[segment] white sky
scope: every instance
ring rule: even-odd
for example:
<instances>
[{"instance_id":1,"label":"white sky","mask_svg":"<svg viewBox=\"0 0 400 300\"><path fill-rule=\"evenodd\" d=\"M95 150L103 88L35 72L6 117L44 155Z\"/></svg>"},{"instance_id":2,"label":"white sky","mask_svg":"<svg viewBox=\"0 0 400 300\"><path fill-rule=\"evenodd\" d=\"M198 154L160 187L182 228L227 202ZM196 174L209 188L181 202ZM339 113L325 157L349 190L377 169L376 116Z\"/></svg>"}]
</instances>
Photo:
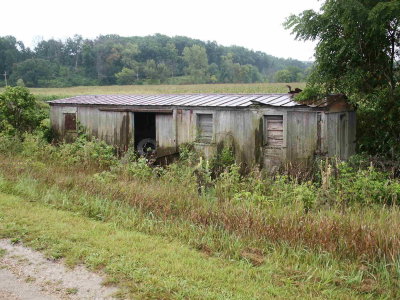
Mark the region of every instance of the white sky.
<instances>
[{"instance_id":1,"label":"white sky","mask_svg":"<svg viewBox=\"0 0 400 300\"><path fill-rule=\"evenodd\" d=\"M250 49L262 51L275 56L286 58L290 57L302 60L313 60L314 44L310 42L295 41L293 35L282 27L282 22L292 13L298 13L306 9L318 9L322 3L317 0L277 0L273 1L261 0L185 0L86 0L13 0L1 2L1 15L0 36L11 35L24 42L25 46L34 46L38 40L51 38L62 39L78 34L86 38L94 38L101 34L118 34L122 36L141 36L159 33L170 36L181 35L206 41L210 40L226 46L233 45L243 46Z\"/></svg>"}]
</instances>

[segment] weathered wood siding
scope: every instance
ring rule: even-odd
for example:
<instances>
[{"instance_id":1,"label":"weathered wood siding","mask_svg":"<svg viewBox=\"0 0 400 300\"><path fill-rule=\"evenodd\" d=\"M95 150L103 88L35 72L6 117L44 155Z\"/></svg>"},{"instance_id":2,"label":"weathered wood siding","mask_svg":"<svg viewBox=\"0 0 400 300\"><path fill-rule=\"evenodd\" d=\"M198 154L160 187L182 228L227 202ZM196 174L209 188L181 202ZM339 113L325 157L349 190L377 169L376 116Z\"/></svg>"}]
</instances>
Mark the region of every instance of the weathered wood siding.
<instances>
[{"instance_id":1,"label":"weathered wood siding","mask_svg":"<svg viewBox=\"0 0 400 300\"><path fill-rule=\"evenodd\" d=\"M50 115L53 128L60 137L67 140L69 139L68 133L65 129L65 123L64 114L69 113L76 113L76 121L85 128L88 132L91 135L105 141L110 144L113 145L122 150L126 150L133 141L133 114L128 112L118 112L102 111L97 108L89 107L52 106Z\"/></svg>"},{"instance_id":2,"label":"weathered wood siding","mask_svg":"<svg viewBox=\"0 0 400 300\"><path fill-rule=\"evenodd\" d=\"M288 134L287 153L289 161L306 162L313 157L316 152L318 148L317 142L318 140L318 133L317 112L299 112L296 111L292 112L288 112Z\"/></svg>"},{"instance_id":3,"label":"weathered wood siding","mask_svg":"<svg viewBox=\"0 0 400 300\"><path fill-rule=\"evenodd\" d=\"M174 111L174 114L156 114L156 132L157 152L157 156L163 156L176 153L177 151L176 128L176 115Z\"/></svg>"},{"instance_id":4,"label":"weathered wood siding","mask_svg":"<svg viewBox=\"0 0 400 300\"><path fill-rule=\"evenodd\" d=\"M248 166L256 164L269 169L287 161L298 162L307 162L316 155L323 155L336 156L342 159L346 159L355 152L355 112L340 112L328 113L307 108L253 107L246 109L222 108L173 108L173 114L156 113L156 138L159 156L176 153L179 145L190 142L194 142L197 149L203 151L206 157L210 157L214 155L225 146L232 146L238 163ZM64 113L76 113L78 122L84 126L90 134L124 150L134 144L134 112L124 111L104 111L97 107L89 106L51 106L51 118L52 126L59 135L65 138L67 133L64 127ZM212 136L206 142L199 140L199 114L212 114L212 126L207 124L208 134ZM264 122L268 116L279 116L283 119L279 128L275 128L277 124L269 126ZM272 144L268 142L268 127L272 134L279 135L279 143Z\"/></svg>"},{"instance_id":5,"label":"weathered wood siding","mask_svg":"<svg viewBox=\"0 0 400 300\"><path fill-rule=\"evenodd\" d=\"M72 132L68 132L65 127L65 117L64 119L65 114L77 113L77 108L72 106L52 106L50 112L50 119L52 126L53 129L57 136L61 137L64 141L69 142L73 140L73 139L76 135L76 133Z\"/></svg>"},{"instance_id":6,"label":"weathered wood siding","mask_svg":"<svg viewBox=\"0 0 400 300\"><path fill-rule=\"evenodd\" d=\"M77 119L82 126L88 131L88 133L122 150L126 150L133 141L133 114L128 112L123 112L103 111L99 109L91 107L78 107L77 115Z\"/></svg>"},{"instance_id":7,"label":"weathered wood siding","mask_svg":"<svg viewBox=\"0 0 400 300\"><path fill-rule=\"evenodd\" d=\"M259 138L258 125L258 120L257 116L253 111L247 110L207 110L195 109L191 110L183 110L177 114L177 134L178 145L189 142L195 142L196 148L206 153L206 156L213 155L225 146L231 146L234 150L238 162L245 163L255 163L255 157L254 153L256 148L255 142L256 138L256 129L257 131L257 138ZM198 119L200 114L212 114L212 120L213 124L210 141L205 143L199 140L199 136ZM257 145L258 149L261 146Z\"/></svg>"},{"instance_id":8,"label":"weathered wood siding","mask_svg":"<svg viewBox=\"0 0 400 300\"><path fill-rule=\"evenodd\" d=\"M336 113L327 113L327 127L328 151L328 156L334 156L345 160L355 153L356 129L356 117L355 112L340 112Z\"/></svg>"}]
</instances>

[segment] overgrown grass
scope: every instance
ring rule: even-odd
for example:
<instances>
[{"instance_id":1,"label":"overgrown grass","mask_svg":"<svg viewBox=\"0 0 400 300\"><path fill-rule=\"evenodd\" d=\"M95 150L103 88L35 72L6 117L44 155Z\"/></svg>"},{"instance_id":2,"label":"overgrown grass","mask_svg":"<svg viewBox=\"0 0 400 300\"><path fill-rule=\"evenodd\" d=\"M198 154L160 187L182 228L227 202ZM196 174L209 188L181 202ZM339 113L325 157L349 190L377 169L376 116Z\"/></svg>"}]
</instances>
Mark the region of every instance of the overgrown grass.
<instances>
[{"instance_id":1,"label":"overgrown grass","mask_svg":"<svg viewBox=\"0 0 400 300\"><path fill-rule=\"evenodd\" d=\"M35 192L39 186L34 180L25 178L17 185L16 189L25 191L23 197L11 197L0 193L0 237L12 238L23 242L28 246L46 252L48 256L54 259L64 258L69 265L83 263L91 269L105 271L108 276L107 282L122 287L121 296L132 298L156 298L225 299L306 298L323 298L342 299L348 297L355 299L366 293L378 295L382 292L376 281L370 278L368 271L353 263L336 261L327 253L316 254L306 250L296 250L286 246L276 247L271 246L263 258L262 264L255 267L250 262L261 254L250 247L246 251L247 259L236 261L211 256L208 251L197 251L182 244L157 232L156 227L171 226L148 216L138 222L139 214L122 206L113 210L114 217L98 222L98 214L88 219L89 211L95 208L110 212L110 203L98 201L93 203L90 197L81 196L79 205L73 205L70 196L54 189L45 196L44 200L36 201ZM140 224L153 227L152 234L137 233ZM1 190L8 190L12 184L3 181ZM133 224L132 228L124 228L124 224ZM214 234L217 230L211 230L207 234ZM183 226L181 233L187 231Z\"/></svg>"},{"instance_id":2,"label":"overgrown grass","mask_svg":"<svg viewBox=\"0 0 400 300\"><path fill-rule=\"evenodd\" d=\"M64 88L31 88L30 90L33 94L38 95L46 99L52 100L56 98L60 98L77 95L88 94L153 94L198 93L282 93L286 93L288 90L285 83L254 83L252 84L204 84L182 85L141 85L119 86L83 86ZM290 83L294 87L304 88L306 83Z\"/></svg>"},{"instance_id":3,"label":"overgrown grass","mask_svg":"<svg viewBox=\"0 0 400 300\"><path fill-rule=\"evenodd\" d=\"M137 231L153 236L160 236L192 247L206 254L240 262L245 261L257 266L263 266L273 258L282 263L280 257L291 256L289 268L295 266L296 272L308 274L307 279L326 282L318 293L336 286L341 290L349 289L356 294L361 291L374 296L397 297L399 284L400 215L399 208L400 183L374 168L358 169L359 163L322 162L313 182L299 182L286 176L269 177L255 170L248 176L240 176L239 169L229 158L229 151L224 151L224 160L208 163L200 159L187 148L183 149L180 161L165 168L150 168L145 159L139 159L129 153L119 161L114 157L112 148L100 142L81 139L74 143L56 147L45 143L39 136L25 135L23 143L11 138L3 137L0 143L2 153L0 167L4 179L0 188L5 192L58 209L69 211L102 222L110 222L122 230ZM310 268L321 270L309 275ZM213 167L220 171L213 173Z\"/></svg>"}]
</instances>

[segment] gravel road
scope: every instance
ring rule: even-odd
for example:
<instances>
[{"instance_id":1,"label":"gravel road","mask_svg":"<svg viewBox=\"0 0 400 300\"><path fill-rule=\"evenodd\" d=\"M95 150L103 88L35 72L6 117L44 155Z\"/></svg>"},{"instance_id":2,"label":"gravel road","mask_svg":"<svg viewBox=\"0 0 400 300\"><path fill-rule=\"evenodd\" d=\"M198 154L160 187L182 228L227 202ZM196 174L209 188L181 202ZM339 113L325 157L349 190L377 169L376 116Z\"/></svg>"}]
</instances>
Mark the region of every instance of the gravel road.
<instances>
[{"instance_id":1,"label":"gravel road","mask_svg":"<svg viewBox=\"0 0 400 300\"><path fill-rule=\"evenodd\" d=\"M40 253L27 248L20 244L13 244L8 240L0 240L0 249L5 250L5 254L0 257L0 299L15 300L33 300L78 299L115 299L111 296L116 293L117 289L113 287L106 287L102 285L104 278L97 274L89 271L84 266L78 266L72 269L65 267L62 262L47 259Z\"/></svg>"}]
</instances>

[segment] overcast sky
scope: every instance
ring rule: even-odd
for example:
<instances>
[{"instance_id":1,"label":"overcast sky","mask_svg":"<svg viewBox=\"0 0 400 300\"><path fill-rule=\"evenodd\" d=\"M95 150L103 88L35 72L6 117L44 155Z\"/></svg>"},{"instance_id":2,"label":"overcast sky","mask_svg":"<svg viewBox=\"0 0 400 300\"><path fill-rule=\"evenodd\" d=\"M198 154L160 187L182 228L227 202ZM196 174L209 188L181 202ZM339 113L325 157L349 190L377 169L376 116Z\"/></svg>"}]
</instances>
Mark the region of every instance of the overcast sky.
<instances>
[{"instance_id":1,"label":"overcast sky","mask_svg":"<svg viewBox=\"0 0 400 300\"><path fill-rule=\"evenodd\" d=\"M302 60L312 60L314 44L309 42L294 41L294 36L281 25L286 17L293 13L298 13L306 9L318 9L321 3L317 0L277 0L273 1L249 0L139 0L110 0L106 1L98 0L14 0L2 2L0 36L11 35L23 41L25 45L32 47L42 38L47 39L51 38L62 39L78 34L86 38L94 38L101 34L118 34L122 36L141 36L159 33L170 36L181 35L206 41L210 40L226 46L237 45L265 52L272 55L286 58L290 57Z\"/></svg>"}]
</instances>

